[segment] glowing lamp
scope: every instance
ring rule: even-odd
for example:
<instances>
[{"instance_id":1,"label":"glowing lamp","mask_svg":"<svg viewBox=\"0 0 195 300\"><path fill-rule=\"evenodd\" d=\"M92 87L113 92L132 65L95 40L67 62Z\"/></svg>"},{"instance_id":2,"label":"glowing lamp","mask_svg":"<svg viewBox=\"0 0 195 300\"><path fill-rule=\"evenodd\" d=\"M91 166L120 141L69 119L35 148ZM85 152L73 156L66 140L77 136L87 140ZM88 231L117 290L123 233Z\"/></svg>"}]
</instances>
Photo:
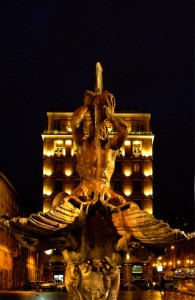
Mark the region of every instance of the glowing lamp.
<instances>
[{"instance_id":1,"label":"glowing lamp","mask_svg":"<svg viewBox=\"0 0 195 300\"><path fill-rule=\"evenodd\" d=\"M125 140L124 145L126 146L130 146L130 141L129 140Z\"/></svg>"},{"instance_id":2,"label":"glowing lamp","mask_svg":"<svg viewBox=\"0 0 195 300\"><path fill-rule=\"evenodd\" d=\"M68 132L72 132L72 128L69 126L68 125L67 130Z\"/></svg>"},{"instance_id":3,"label":"glowing lamp","mask_svg":"<svg viewBox=\"0 0 195 300\"><path fill-rule=\"evenodd\" d=\"M53 155L54 155L54 154L53 150L44 150L44 155L49 157Z\"/></svg>"},{"instance_id":4,"label":"glowing lamp","mask_svg":"<svg viewBox=\"0 0 195 300\"><path fill-rule=\"evenodd\" d=\"M127 169L124 170L124 174L127 178L128 177L131 175L131 171Z\"/></svg>"},{"instance_id":5,"label":"glowing lamp","mask_svg":"<svg viewBox=\"0 0 195 300\"><path fill-rule=\"evenodd\" d=\"M66 140L65 143L67 145L72 145L72 140Z\"/></svg>"},{"instance_id":6,"label":"glowing lamp","mask_svg":"<svg viewBox=\"0 0 195 300\"><path fill-rule=\"evenodd\" d=\"M65 188L65 192L70 195L72 190L69 188Z\"/></svg>"},{"instance_id":7,"label":"glowing lamp","mask_svg":"<svg viewBox=\"0 0 195 300\"><path fill-rule=\"evenodd\" d=\"M46 255L51 255L53 253L53 249L49 249L44 251Z\"/></svg>"},{"instance_id":8,"label":"glowing lamp","mask_svg":"<svg viewBox=\"0 0 195 300\"><path fill-rule=\"evenodd\" d=\"M72 170L70 169L66 169L65 171L65 175L69 177L70 176L72 175Z\"/></svg>"},{"instance_id":9,"label":"glowing lamp","mask_svg":"<svg viewBox=\"0 0 195 300\"><path fill-rule=\"evenodd\" d=\"M57 140L56 143L58 145L62 145L63 144L63 140Z\"/></svg>"},{"instance_id":10,"label":"glowing lamp","mask_svg":"<svg viewBox=\"0 0 195 300\"><path fill-rule=\"evenodd\" d=\"M51 176L52 172L50 169L44 168L43 173L43 175L50 176Z\"/></svg>"},{"instance_id":11,"label":"glowing lamp","mask_svg":"<svg viewBox=\"0 0 195 300\"><path fill-rule=\"evenodd\" d=\"M50 189L46 187L47 188L44 188L43 194L47 196L50 196L52 193L51 189Z\"/></svg>"},{"instance_id":12,"label":"glowing lamp","mask_svg":"<svg viewBox=\"0 0 195 300\"><path fill-rule=\"evenodd\" d=\"M124 191L124 193L126 196L130 196L131 194L131 190L128 188L127 187Z\"/></svg>"}]
</instances>

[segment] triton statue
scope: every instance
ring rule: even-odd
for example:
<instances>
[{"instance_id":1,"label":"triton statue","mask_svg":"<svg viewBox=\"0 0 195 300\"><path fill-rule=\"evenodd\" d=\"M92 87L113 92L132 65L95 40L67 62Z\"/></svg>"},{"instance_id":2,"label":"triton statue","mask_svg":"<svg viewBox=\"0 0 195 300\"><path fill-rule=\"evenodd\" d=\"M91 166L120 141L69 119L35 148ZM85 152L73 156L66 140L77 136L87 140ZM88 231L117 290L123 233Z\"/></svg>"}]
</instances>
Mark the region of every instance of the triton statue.
<instances>
[{"instance_id":1,"label":"triton statue","mask_svg":"<svg viewBox=\"0 0 195 300\"><path fill-rule=\"evenodd\" d=\"M121 147L127 136L127 127L125 121L115 116L115 100L113 95L107 91L102 91L102 70L99 62L96 66L97 82L95 92L86 91L83 105L72 114L72 126L73 136L77 149L77 168L81 181L79 186L69 195L65 193L59 193L54 199L51 209L47 213L40 212L31 215L27 218L16 217L9 220L0 219L2 226L13 231L16 237L23 246L36 251L43 251L52 248L61 249L66 265L65 283L70 299L78 300L101 299L114 300L118 298L120 279L119 266L122 262L123 255L129 248L134 249L132 253L136 256L135 244L147 248L154 246L162 246L187 239L186 235L178 230L170 228L169 225L142 210L132 201L128 201L110 189L110 180L115 168L116 151ZM108 126L113 126L116 133L113 137L109 138ZM84 128L84 120L86 115L90 115L90 122Z\"/></svg>"}]
</instances>

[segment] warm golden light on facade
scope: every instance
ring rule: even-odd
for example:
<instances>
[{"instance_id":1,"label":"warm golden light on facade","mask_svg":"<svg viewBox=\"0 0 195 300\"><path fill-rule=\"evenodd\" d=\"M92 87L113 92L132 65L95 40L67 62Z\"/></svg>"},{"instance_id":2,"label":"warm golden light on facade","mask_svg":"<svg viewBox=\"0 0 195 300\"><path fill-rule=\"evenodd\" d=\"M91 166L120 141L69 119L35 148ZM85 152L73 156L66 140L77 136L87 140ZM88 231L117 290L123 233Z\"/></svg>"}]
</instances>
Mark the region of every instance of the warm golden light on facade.
<instances>
[{"instance_id":1,"label":"warm golden light on facade","mask_svg":"<svg viewBox=\"0 0 195 300\"><path fill-rule=\"evenodd\" d=\"M52 192L51 188L47 187L44 187L43 192L44 195L50 196L52 193Z\"/></svg>"},{"instance_id":2,"label":"warm golden light on facade","mask_svg":"<svg viewBox=\"0 0 195 300\"><path fill-rule=\"evenodd\" d=\"M49 249L44 251L46 255L51 255L53 253L53 249Z\"/></svg>"},{"instance_id":3,"label":"warm golden light on facade","mask_svg":"<svg viewBox=\"0 0 195 300\"><path fill-rule=\"evenodd\" d=\"M131 194L131 189L130 188L126 188L124 189L124 193L126 196L130 196Z\"/></svg>"},{"instance_id":4,"label":"warm golden light on facade","mask_svg":"<svg viewBox=\"0 0 195 300\"><path fill-rule=\"evenodd\" d=\"M125 148L123 147L121 147L120 152L121 150L121 154L124 158L125 154Z\"/></svg>"},{"instance_id":5,"label":"warm golden light on facade","mask_svg":"<svg viewBox=\"0 0 195 300\"><path fill-rule=\"evenodd\" d=\"M51 168L44 168L43 171L43 175L47 176L51 176L52 172Z\"/></svg>"},{"instance_id":6,"label":"warm golden light on facade","mask_svg":"<svg viewBox=\"0 0 195 300\"><path fill-rule=\"evenodd\" d=\"M131 143L130 140L125 140L124 145L126 146L130 146Z\"/></svg>"},{"instance_id":7,"label":"warm golden light on facade","mask_svg":"<svg viewBox=\"0 0 195 300\"><path fill-rule=\"evenodd\" d=\"M152 189L148 189L144 190L144 192L145 196L149 196L152 195Z\"/></svg>"},{"instance_id":8,"label":"warm golden light on facade","mask_svg":"<svg viewBox=\"0 0 195 300\"><path fill-rule=\"evenodd\" d=\"M70 176L72 175L72 170L70 169L66 169L65 171L65 175L69 177Z\"/></svg>"},{"instance_id":9,"label":"warm golden light on facade","mask_svg":"<svg viewBox=\"0 0 195 300\"><path fill-rule=\"evenodd\" d=\"M72 145L72 140L66 140L65 143L67 145Z\"/></svg>"},{"instance_id":10,"label":"warm golden light on facade","mask_svg":"<svg viewBox=\"0 0 195 300\"><path fill-rule=\"evenodd\" d=\"M150 113L131 113L116 113L119 118L123 118L127 124L129 133L121 148L117 151L117 155L115 165L115 170L111 179L111 186L117 193L122 194L129 200L136 201L141 208L151 214L153 213L152 200L153 189L152 182L152 174L153 166L152 155L153 141L154 137L150 129ZM80 181L79 175L76 169L77 153L77 149L73 140L73 136L71 128L71 124L72 112L52 112L47 113L48 119L48 127L42 136L43 140L43 176L43 207L52 206L52 202L57 192L65 192L70 194L75 187L79 185ZM109 121L106 121L110 140L116 133L116 131ZM86 126L90 124L90 116L86 115L84 122ZM55 133L56 123L60 125ZM88 134L87 129L85 134Z\"/></svg>"},{"instance_id":11,"label":"warm golden light on facade","mask_svg":"<svg viewBox=\"0 0 195 300\"><path fill-rule=\"evenodd\" d=\"M124 171L123 171L125 176L128 177L131 175L131 170L129 169L124 169Z\"/></svg>"},{"instance_id":12,"label":"warm golden light on facade","mask_svg":"<svg viewBox=\"0 0 195 300\"><path fill-rule=\"evenodd\" d=\"M69 126L67 126L67 130L70 134L72 132L72 128Z\"/></svg>"},{"instance_id":13,"label":"warm golden light on facade","mask_svg":"<svg viewBox=\"0 0 195 300\"><path fill-rule=\"evenodd\" d=\"M53 150L49 150L45 149L43 153L44 155L50 157L54 155L54 151Z\"/></svg>"},{"instance_id":14,"label":"warm golden light on facade","mask_svg":"<svg viewBox=\"0 0 195 300\"><path fill-rule=\"evenodd\" d=\"M152 153L152 149L148 150L146 150L142 149L142 155L146 157L149 157L153 155Z\"/></svg>"},{"instance_id":15,"label":"warm golden light on facade","mask_svg":"<svg viewBox=\"0 0 195 300\"><path fill-rule=\"evenodd\" d=\"M50 207L50 206L44 204L43 209L43 213L45 213L49 211Z\"/></svg>"},{"instance_id":16,"label":"warm golden light on facade","mask_svg":"<svg viewBox=\"0 0 195 300\"><path fill-rule=\"evenodd\" d=\"M150 170L146 170L144 171L144 175L147 177L152 176L152 169Z\"/></svg>"},{"instance_id":17,"label":"warm golden light on facade","mask_svg":"<svg viewBox=\"0 0 195 300\"><path fill-rule=\"evenodd\" d=\"M150 214L153 214L153 208L152 207L144 209L146 211Z\"/></svg>"},{"instance_id":18,"label":"warm golden light on facade","mask_svg":"<svg viewBox=\"0 0 195 300\"><path fill-rule=\"evenodd\" d=\"M72 189L68 187L66 187L65 190L66 193L70 195L72 191Z\"/></svg>"},{"instance_id":19,"label":"warm golden light on facade","mask_svg":"<svg viewBox=\"0 0 195 300\"><path fill-rule=\"evenodd\" d=\"M56 145L60 145L59 146L63 145L63 140L57 140L56 143Z\"/></svg>"}]
</instances>

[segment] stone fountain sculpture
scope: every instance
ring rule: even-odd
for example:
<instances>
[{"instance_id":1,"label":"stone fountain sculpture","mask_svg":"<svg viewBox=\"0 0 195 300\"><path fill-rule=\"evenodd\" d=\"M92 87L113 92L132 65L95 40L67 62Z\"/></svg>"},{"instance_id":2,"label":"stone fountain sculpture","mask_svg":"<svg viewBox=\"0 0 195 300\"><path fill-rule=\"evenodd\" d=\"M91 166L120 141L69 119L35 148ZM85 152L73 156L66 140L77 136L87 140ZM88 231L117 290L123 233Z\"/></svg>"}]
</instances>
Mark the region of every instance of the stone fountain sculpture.
<instances>
[{"instance_id":1,"label":"stone fountain sculpture","mask_svg":"<svg viewBox=\"0 0 195 300\"><path fill-rule=\"evenodd\" d=\"M31 215L27 218L16 217L9 220L1 219L2 226L13 231L16 237L23 246L36 251L43 251L53 247L61 250L66 264L65 281L69 299L79 300L100 299L114 300L118 298L120 279L119 265L122 263L123 255L128 249L133 249L136 257L136 249L133 244L147 248L154 246L160 246L187 239L186 235L178 230L170 228L169 225L142 210L132 201L128 201L110 189L110 180L114 170L117 150L121 147L127 136L127 127L125 121L115 116L115 100L112 94L102 89L102 71L101 66L98 62L96 66L97 78L96 91L86 91L83 105L72 114L72 128L73 136L77 149L77 170L80 176L80 185L69 195L65 193L59 193L54 199L51 209L47 213L39 212ZM116 132L113 137L109 139L108 124L113 126ZM84 126L84 122L86 115L90 116L90 124Z\"/></svg>"}]
</instances>

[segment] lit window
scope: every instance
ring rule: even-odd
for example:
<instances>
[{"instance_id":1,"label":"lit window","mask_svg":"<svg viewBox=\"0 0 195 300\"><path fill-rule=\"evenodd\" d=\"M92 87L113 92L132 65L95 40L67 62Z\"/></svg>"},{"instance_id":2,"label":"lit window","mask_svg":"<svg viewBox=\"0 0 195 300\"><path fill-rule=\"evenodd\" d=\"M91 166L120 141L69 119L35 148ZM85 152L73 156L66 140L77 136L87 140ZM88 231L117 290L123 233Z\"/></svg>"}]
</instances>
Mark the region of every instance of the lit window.
<instances>
[{"instance_id":1,"label":"lit window","mask_svg":"<svg viewBox=\"0 0 195 300\"><path fill-rule=\"evenodd\" d=\"M141 141L134 141L133 144L133 155L138 156L142 155L141 154L142 149L142 145Z\"/></svg>"},{"instance_id":2,"label":"lit window","mask_svg":"<svg viewBox=\"0 0 195 300\"><path fill-rule=\"evenodd\" d=\"M72 140L66 140L65 143L67 145L72 145Z\"/></svg>"},{"instance_id":3,"label":"lit window","mask_svg":"<svg viewBox=\"0 0 195 300\"><path fill-rule=\"evenodd\" d=\"M133 166L134 168L134 172L139 173L140 171L140 163L137 162L133 164L135 165Z\"/></svg>"},{"instance_id":4,"label":"lit window","mask_svg":"<svg viewBox=\"0 0 195 300\"><path fill-rule=\"evenodd\" d=\"M124 145L126 146L130 146L130 140L125 140Z\"/></svg>"},{"instance_id":5,"label":"lit window","mask_svg":"<svg viewBox=\"0 0 195 300\"><path fill-rule=\"evenodd\" d=\"M59 156L63 155L63 141L61 140L56 140L58 141L54 141L54 153L55 155Z\"/></svg>"}]
</instances>

